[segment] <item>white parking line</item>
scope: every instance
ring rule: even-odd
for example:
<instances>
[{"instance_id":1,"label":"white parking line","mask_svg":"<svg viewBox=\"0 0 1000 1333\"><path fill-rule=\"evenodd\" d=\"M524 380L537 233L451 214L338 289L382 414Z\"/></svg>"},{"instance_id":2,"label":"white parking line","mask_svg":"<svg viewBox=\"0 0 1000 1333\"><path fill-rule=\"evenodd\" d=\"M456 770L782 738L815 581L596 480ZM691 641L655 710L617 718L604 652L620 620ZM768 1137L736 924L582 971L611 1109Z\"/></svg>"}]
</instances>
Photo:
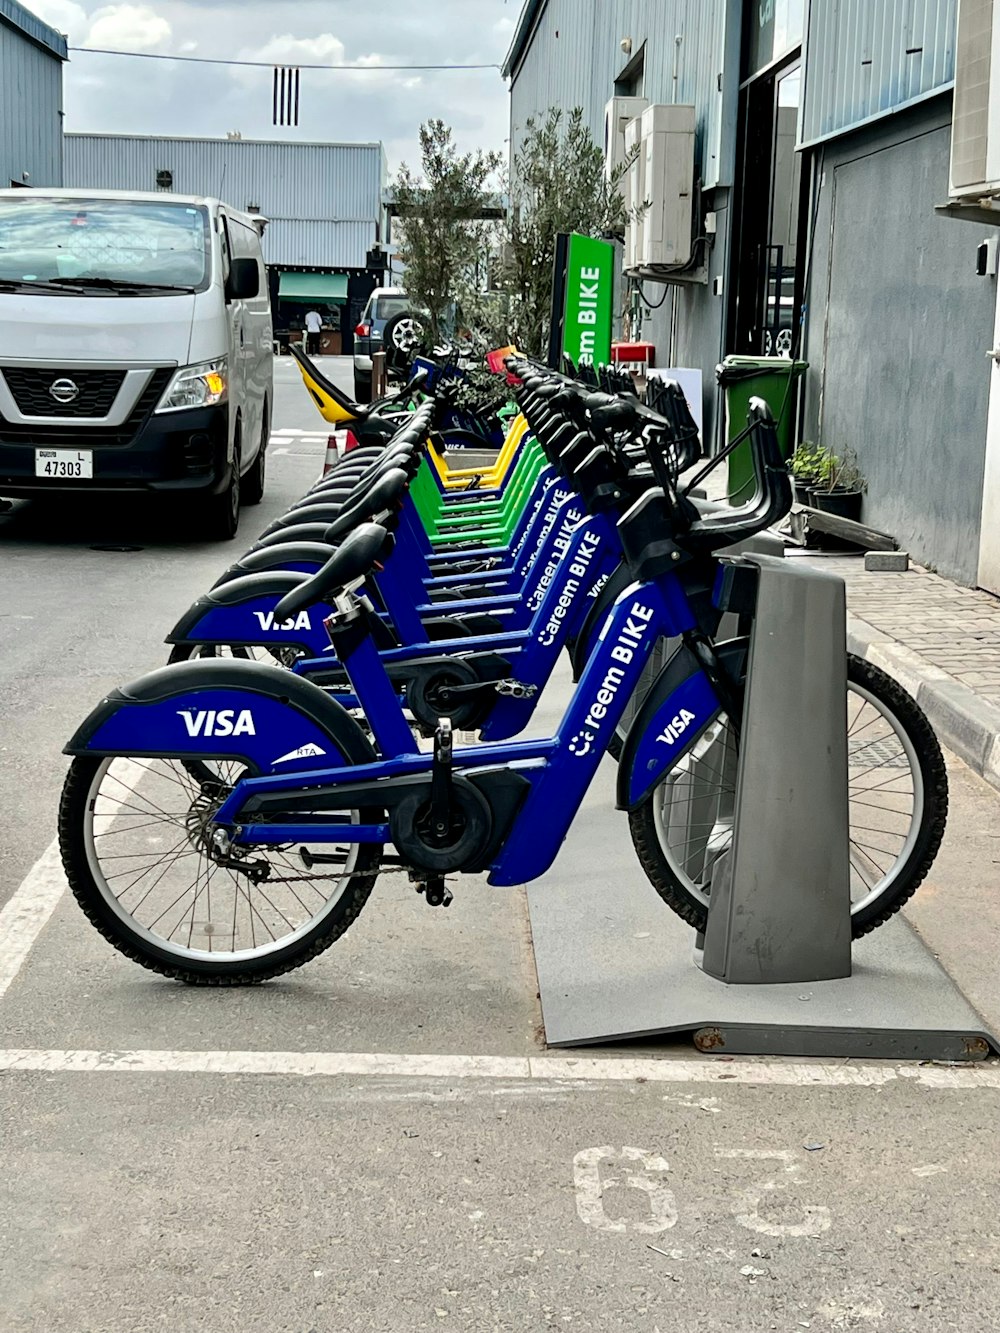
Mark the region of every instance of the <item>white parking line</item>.
<instances>
[{"instance_id":1,"label":"white parking line","mask_svg":"<svg viewBox=\"0 0 1000 1333\"><path fill-rule=\"evenodd\" d=\"M0 913L0 998L15 979L29 952L57 906L67 886L56 838L49 846L32 868ZM144 766L135 760L119 760L116 773L125 793L140 779ZM103 794L95 811L95 826L100 826L101 821L113 818L121 802Z\"/></svg>"},{"instance_id":2,"label":"white parking line","mask_svg":"<svg viewBox=\"0 0 1000 1333\"><path fill-rule=\"evenodd\" d=\"M53 841L33 867L0 913L0 998L5 993L17 975L32 946L51 916L66 888L66 882L59 853L57 841Z\"/></svg>"},{"instance_id":3,"label":"white parking line","mask_svg":"<svg viewBox=\"0 0 1000 1333\"><path fill-rule=\"evenodd\" d=\"M658 1059L577 1058L547 1055L520 1057L457 1055L244 1051L98 1050L50 1050L0 1049L0 1072L280 1075L294 1077L388 1076L398 1078L525 1080L562 1083L641 1082L660 1084L728 1082L753 1086L877 1088L900 1081L930 1090L1000 1090L1000 1062L964 1065L834 1065L788 1061L666 1058Z\"/></svg>"}]
</instances>

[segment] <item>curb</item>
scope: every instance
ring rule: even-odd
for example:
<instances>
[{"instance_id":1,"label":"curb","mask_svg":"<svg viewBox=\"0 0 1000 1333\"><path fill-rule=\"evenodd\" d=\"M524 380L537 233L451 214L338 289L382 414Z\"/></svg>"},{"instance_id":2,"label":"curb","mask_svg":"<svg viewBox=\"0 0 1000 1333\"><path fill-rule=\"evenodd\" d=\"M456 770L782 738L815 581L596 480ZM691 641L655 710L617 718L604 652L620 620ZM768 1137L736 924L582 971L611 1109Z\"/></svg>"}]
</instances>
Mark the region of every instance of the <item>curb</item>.
<instances>
[{"instance_id":1,"label":"curb","mask_svg":"<svg viewBox=\"0 0 1000 1333\"><path fill-rule=\"evenodd\" d=\"M995 788L1000 790L1000 707L985 701L971 689L873 626L849 612L847 627L848 650L888 672L911 694L926 714L940 741Z\"/></svg>"}]
</instances>

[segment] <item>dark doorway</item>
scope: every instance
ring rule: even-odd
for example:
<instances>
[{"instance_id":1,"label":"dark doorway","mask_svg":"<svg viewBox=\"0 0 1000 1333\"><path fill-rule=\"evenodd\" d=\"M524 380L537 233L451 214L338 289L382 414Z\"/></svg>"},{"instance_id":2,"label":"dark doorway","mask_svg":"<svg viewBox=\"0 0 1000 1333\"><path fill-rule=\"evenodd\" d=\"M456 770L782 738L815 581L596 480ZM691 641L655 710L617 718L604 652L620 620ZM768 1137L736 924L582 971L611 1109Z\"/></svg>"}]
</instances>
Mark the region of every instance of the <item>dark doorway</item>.
<instances>
[{"instance_id":1,"label":"dark doorway","mask_svg":"<svg viewBox=\"0 0 1000 1333\"><path fill-rule=\"evenodd\" d=\"M802 86L800 61L797 56L745 83L740 96L739 173L736 224L730 272L727 346L732 353L747 355L796 355L799 348L808 221L808 167L795 147Z\"/></svg>"}]
</instances>

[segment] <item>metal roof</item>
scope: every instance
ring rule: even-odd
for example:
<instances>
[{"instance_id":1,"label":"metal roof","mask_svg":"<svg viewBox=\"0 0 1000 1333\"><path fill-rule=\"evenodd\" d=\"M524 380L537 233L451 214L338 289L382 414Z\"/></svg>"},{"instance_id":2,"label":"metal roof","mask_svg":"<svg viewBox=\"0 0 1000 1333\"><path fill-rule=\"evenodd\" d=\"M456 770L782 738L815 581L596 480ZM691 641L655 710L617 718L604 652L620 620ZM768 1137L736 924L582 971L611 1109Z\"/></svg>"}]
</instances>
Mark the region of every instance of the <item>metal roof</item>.
<instances>
[{"instance_id":1,"label":"metal roof","mask_svg":"<svg viewBox=\"0 0 1000 1333\"><path fill-rule=\"evenodd\" d=\"M524 0L522 8L509 49L502 66L501 73L504 78L510 77L519 63L527 47L534 24L547 0Z\"/></svg>"},{"instance_id":2,"label":"metal roof","mask_svg":"<svg viewBox=\"0 0 1000 1333\"><path fill-rule=\"evenodd\" d=\"M45 23L16 0L0 0L0 22L8 25L61 60L68 61L68 49L66 37Z\"/></svg>"}]
</instances>

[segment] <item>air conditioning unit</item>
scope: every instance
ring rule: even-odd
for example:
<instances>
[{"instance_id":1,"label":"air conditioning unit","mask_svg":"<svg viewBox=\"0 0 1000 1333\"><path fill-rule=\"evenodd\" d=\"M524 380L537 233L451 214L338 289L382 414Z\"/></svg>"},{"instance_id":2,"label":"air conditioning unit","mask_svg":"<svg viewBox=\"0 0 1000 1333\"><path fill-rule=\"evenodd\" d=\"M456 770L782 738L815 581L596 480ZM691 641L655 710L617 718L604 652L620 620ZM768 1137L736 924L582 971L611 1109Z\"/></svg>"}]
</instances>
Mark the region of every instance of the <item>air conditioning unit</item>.
<instances>
[{"instance_id":1,"label":"air conditioning unit","mask_svg":"<svg viewBox=\"0 0 1000 1333\"><path fill-rule=\"evenodd\" d=\"M624 267L627 273L640 268L643 239L643 225L645 214L642 206L645 200L645 159L641 149L641 119L637 117L626 124L624 135L624 147L626 156L639 148L630 165L625 183L624 195L630 214L625 228Z\"/></svg>"},{"instance_id":2,"label":"air conditioning unit","mask_svg":"<svg viewBox=\"0 0 1000 1333\"><path fill-rule=\"evenodd\" d=\"M625 160L627 151L625 140L625 134L628 123L641 115L649 103L648 98L633 96L612 98L605 106L604 139L605 173L609 180Z\"/></svg>"},{"instance_id":3,"label":"air conditioning unit","mask_svg":"<svg viewBox=\"0 0 1000 1333\"><path fill-rule=\"evenodd\" d=\"M695 172L695 107L687 104L653 104L641 113L640 125L643 193L649 205L642 218L641 242L638 253L638 265L643 268L660 266L677 267L689 264L692 258L693 238L692 228Z\"/></svg>"},{"instance_id":4,"label":"air conditioning unit","mask_svg":"<svg viewBox=\"0 0 1000 1333\"><path fill-rule=\"evenodd\" d=\"M1000 193L1000 0L959 0L950 174L950 195L952 199L983 198Z\"/></svg>"}]
</instances>

